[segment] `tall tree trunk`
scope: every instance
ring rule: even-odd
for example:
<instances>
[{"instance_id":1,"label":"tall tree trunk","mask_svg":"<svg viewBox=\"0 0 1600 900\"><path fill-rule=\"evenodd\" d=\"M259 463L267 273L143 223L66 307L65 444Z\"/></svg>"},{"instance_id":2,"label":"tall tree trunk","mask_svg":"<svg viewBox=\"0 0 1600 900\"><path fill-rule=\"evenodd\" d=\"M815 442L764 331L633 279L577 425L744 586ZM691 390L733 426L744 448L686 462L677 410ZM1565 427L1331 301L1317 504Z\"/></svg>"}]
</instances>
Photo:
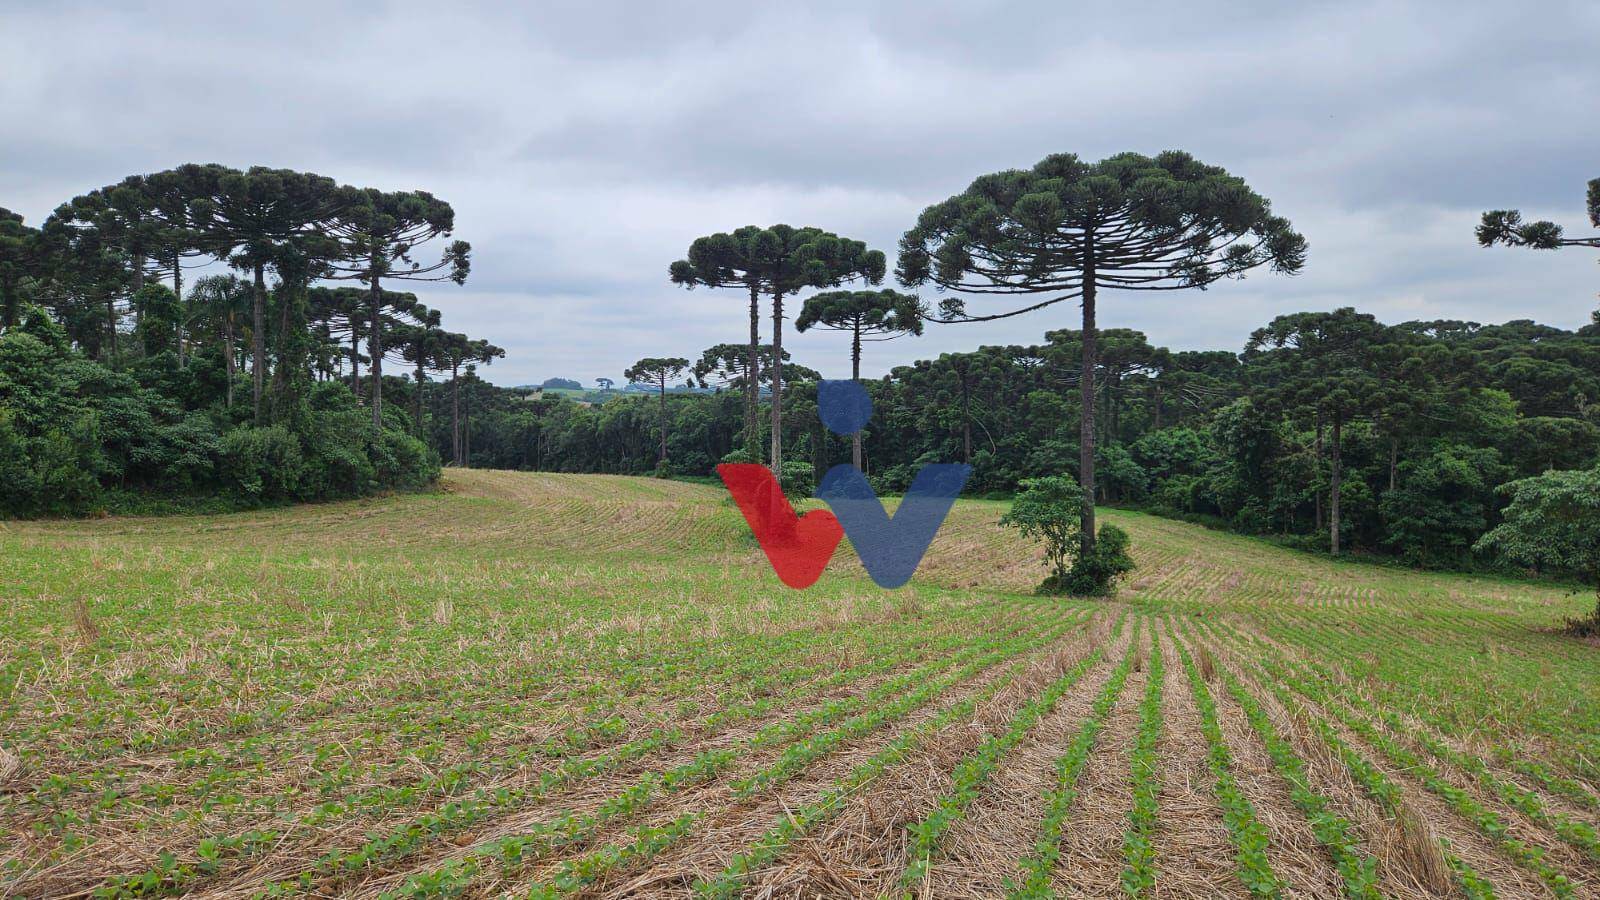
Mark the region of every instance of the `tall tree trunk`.
<instances>
[{"instance_id":1,"label":"tall tree trunk","mask_svg":"<svg viewBox=\"0 0 1600 900\"><path fill-rule=\"evenodd\" d=\"M667 419L665 401L665 394L666 380L664 372L659 380L659 415L660 437L660 448L659 463L665 463L667 459Z\"/></svg>"},{"instance_id":2,"label":"tall tree trunk","mask_svg":"<svg viewBox=\"0 0 1600 900\"><path fill-rule=\"evenodd\" d=\"M1398 437L1391 437L1390 441L1389 466L1389 483L1388 490L1393 493L1397 488L1398 444Z\"/></svg>"},{"instance_id":3,"label":"tall tree trunk","mask_svg":"<svg viewBox=\"0 0 1600 900\"><path fill-rule=\"evenodd\" d=\"M759 352L759 285L753 281L749 284L750 296L750 328L748 354L746 365L746 402L744 448L754 457L759 453L759 385L760 375Z\"/></svg>"},{"instance_id":4,"label":"tall tree trunk","mask_svg":"<svg viewBox=\"0 0 1600 900\"><path fill-rule=\"evenodd\" d=\"M1332 432L1330 494L1330 511L1331 551L1334 556L1341 553L1341 503L1340 492L1342 476L1342 417L1336 413L1333 418Z\"/></svg>"},{"instance_id":5,"label":"tall tree trunk","mask_svg":"<svg viewBox=\"0 0 1600 900\"><path fill-rule=\"evenodd\" d=\"M970 386L967 374L964 371L961 375L962 405L963 439L963 463L970 466L972 458L970 399Z\"/></svg>"},{"instance_id":6,"label":"tall tree trunk","mask_svg":"<svg viewBox=\"0 0 1600 900\"><path fill-rule=\"evenodd\" d=\"M295 321L293 313L296 300L295 289L281 283L278 294L279 320L275 334L276 354L271 374L271 382L269 388L269 401L275 417L279 417L288 407L286 400L290 392L290 382L303 362L296 353L292 369L290 361L291 344L298 331L303 333L304 323Z\"/></svg>"},{"instance_id":7,"label":"tall tree trunk","mask_svg":"<svg viewBox=\"0 0 1600 900\"><path fill-rule=\"evenodd\" d=\"M17 312L17 301L14 289L9 279L0 278L0 311L3 311L3 319L0 319L0 324L8 328L16 324Z\"/></svg>"},{"instance_id":8,"label":"tall tree trunk","mask_svg":"<svg viewBox=\"0 0 1600 900\"><path fill-rule=\"evenodd\" d=\"M415 372L415 390L414 429L419 439L423 438L424 371L422 349L418 348L418 360Z\"/></svg>"},{"instance_id":9,"label":"tall tree trunk","mask_svg":"<svg viewBox=\"0 0 1600 900\"><path fill-rule=\"evenodd\" d=\"M263 262L257 262L254 266L254 273L252 302L252 368L253 410L255 419L259 424L262 414L262 398L265 382L266 359L265 336L265 314L266 292Z\"/></svg>"},{"instance_id":10,"label":"tall tree trunk","mask_svg":"<svg viewBox=\"0 0 1600 900\"><path fill-rule=\"evenodd\" d=\"M770 424L771 430L771 469L775 477L781 479L782 457L782 347L783 295L781 291L775 291L773 298L774 359L772 363L771 414Z\"/></svg>"},{"instance_id":11,"label":"tall tree trunk","mask_svg":"<svg viewBox=\"0 0 1600 900\"><path fill-rule=\"evenodd\" d=\"M1324 424L1319 410L1316 420L1314 446L1314 467L1317 479L1320 480L1324 455ZM1324 523L1322 493L1320 489L1314 489L1314 530L1321 531Z\"/></svg>"},{"instance_id":12,"label":"tall tree trunk","mask_svg":"<svg viewBox=\"0 0 1600 900\"><path fill-rule=\"evenodd\" d=\"M855 323L853 333L852 358L852 379L860 385L861 335L861 323L859 315ZM859 471L864 473L863 462L863 434L865 425L860 429L856 430L852 435L852 464Z\"/></svg>"},{"instance_id":13,"label":"tall tree trunk","mask_svg":"<svg viewBox=\"0 0 1600 900\"><path fill-rule=\"evenodd\" d=\"M145 285L146 276L145 269L145 262L146 258L142 252L134 256L133 263L132 293L136 296ZM139 327L142 322L142 305L135 300L131 305L135 321L135 332L137 335Z\"/></svg>"},{"instance_id":14,"label":"tall tree trunk","mask_svg":"<svg viewBox=\"0 0 1600 900\"><path fill-rule=\"evenodd\" d=\"M460 466L462 462L460 420L459 385L459 361L452 361L452 461L454 465Z\"/></svg>"},{"instance_id":15,"label":"tall tree trunk","mask_svg":"<svg viewBox=\"0 0 1600 900\"><path fill-rule=\"evenodd\" d=\"M1160 381L1156 380L1153 389L1153 429L1159 431L1162 427L1162 391Z\"/></svg>"},{"instance_id":16,"label":"tall tree trunk","mask_svg":"<svg viewBox=\"0 0 1600 900\"><path fill-rule=\"evenodd\" d=\"M118 321L114 295L108 295L106 301L108 320L108 335L110 352L107 360L114 364L117 351L117 343Z\"/></svg>"},{"instance_id":17,"label":"tall tree trunk","mask_svg":"<svg viewBox=\"0 0 1600 900\"><path fill-rule=\"evenodd\" d=\"M351 340L350 356L352 365L351 381L350 386L352 392L358 399L360 395L359 352L359 320L355 315L350 316Z\"/></svg>"},{"instance_id":18,"label":"tall tree trunk","mask_svg":"<svg viewBox=\"0 0 1600 900\"><path fill-rule=\"evenodd\" d=\"M183 312L182 299L182 291L181 252L175 251L173 255L174 272L173 277L173 287L179 318L176 327L176 337L178 357L180 368L186 368L187 363L186 348L186 319Z\"/></svg>"},{"instance_id":19,"label":"tall tree trunk","mask_svg":"<svg viewBox=\"0 0 1600 900\"><path fill-rule=\"evenodd\" d=\"M229 409L233 406L234 394L235 363L234 358L234 333L232 312L225 314L223 321L223 354L227 379L226 390L226 404Z\"/></svg>"},{"instance_id":20,"label":"tall tree trunk","mask_svg":"<svg viewBox=\"0 0 1600 900\"><path fill-rule=\"evenodd\" d=\"M1095 408L1094 372L1096 364L1097 333L1096 328L1096 292L1093 241L1091 237L1086 237L1082 306L1082 340L1080 434L1080 486L1082 494L1080 520L1080 554L1086 557L1094 552L1096 539L1095 530Z\"/></svg>"},{"instance_id":21,"label":"tall tree trunk","mask_svg":"<svg viewBox=\"0 0 1600 900\"><path fill-rule=\"evenodd\" d=\"M372 261L373 271L370 280L370 322L369 345L370 368L372 381L372 420L375 431L382 431L382 362L383 350L381 328L382 297L381 280L378 274L378 261L375 255Z\"/></svg>"},{"instance_id":22,"label":"tall tree trunk","mask_svg":"<svg viewBox=\"0 0 1600 900\"><path fill-rule=\"evenodd\" d=\"M470 444L471 402L472 391L470 382L464 405L462 417L462 460L461 464L463 468L470 468L470 460L471 448ZM469 365L469 377L471 377L471 369Z\"/></svg>"}]
</instances>

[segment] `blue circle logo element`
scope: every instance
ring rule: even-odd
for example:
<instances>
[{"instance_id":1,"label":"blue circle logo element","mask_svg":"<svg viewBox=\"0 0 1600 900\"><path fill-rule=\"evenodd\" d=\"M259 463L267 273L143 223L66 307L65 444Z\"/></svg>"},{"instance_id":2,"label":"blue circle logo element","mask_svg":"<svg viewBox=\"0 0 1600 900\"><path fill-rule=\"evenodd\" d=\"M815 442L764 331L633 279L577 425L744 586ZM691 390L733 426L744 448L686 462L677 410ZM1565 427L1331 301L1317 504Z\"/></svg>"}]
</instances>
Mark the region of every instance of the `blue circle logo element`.
<instances>
[{"instance_id":1,"label":"blue circle logo element","mask_svg":"<svg viewBox=\"0 0 1600 900\"><path fill-rule=\"evenodd\" d=\"M848 435L859 431L866 426L872 415L873 404L864 386L853 380L822 380L818 388L818 399L819 415L824 425L831 431L840 435Z\"/></svg>"}]
</instances>

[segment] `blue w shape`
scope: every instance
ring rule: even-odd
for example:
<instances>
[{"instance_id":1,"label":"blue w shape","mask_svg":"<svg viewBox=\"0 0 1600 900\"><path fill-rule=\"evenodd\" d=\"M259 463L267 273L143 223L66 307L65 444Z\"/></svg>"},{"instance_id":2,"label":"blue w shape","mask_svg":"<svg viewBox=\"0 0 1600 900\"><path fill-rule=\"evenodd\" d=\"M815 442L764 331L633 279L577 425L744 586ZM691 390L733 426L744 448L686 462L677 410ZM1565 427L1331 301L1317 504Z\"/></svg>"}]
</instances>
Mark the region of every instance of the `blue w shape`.
<instances>
[{"instance_id":1,"label":"blue w shape","mask_svg":"<svg viewBox=\"0 0 1600 900\"><path fill-rule=\"evenodd\" d=\"M892 519L862 473L851 465L843 464L832 467L826 474L816 495L825 501L840 523L873 581L887 590L902 586L911 578L972 471L969 464L928 464L918 472Z\"/></svg>"}]
</instances>

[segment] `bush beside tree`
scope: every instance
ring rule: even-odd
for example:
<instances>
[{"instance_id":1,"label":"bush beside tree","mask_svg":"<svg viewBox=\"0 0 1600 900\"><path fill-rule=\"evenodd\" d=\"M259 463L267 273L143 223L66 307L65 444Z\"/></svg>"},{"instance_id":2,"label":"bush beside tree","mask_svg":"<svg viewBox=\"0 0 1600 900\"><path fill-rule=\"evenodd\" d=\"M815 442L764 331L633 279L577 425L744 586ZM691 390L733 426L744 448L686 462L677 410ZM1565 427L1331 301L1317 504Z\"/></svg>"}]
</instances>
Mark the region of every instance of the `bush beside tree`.
<instances>
[{"instance_id":1,"label":"bush beside tree","mask_svg":"<svg viewBox=\"0 0 1600 900\"><path fill-rule=\"evenodd\" d=\"M1025 480L1010 509L999 521L1002 526L1016 528L1024 535L1043 544L1050 573L1037 591L1044 595L1106 596L1114 593L1116 581L1133 570L1134 564L1128 553L1129 539L1125 532L1113 525L1101 525L1092 551L1084 553L1079 539L1081 490L1075 479L1063 475Z\"/></svg>"}]
</instances>

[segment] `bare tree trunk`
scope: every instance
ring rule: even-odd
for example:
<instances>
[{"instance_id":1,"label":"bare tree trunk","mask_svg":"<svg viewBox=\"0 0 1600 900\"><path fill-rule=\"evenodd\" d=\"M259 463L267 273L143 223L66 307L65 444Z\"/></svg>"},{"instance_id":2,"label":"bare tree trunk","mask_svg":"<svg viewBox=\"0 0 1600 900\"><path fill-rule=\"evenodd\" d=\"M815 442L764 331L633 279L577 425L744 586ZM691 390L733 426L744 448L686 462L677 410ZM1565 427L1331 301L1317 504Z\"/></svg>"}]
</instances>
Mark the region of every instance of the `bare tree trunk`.
<instances>
[{"instance_id":1,"label":"bare tree trunk","mask_svg":"<svg viewBox=\"0 0 1600 900\"><path fill-rule=\"evenodd\" d=\"M771 469L775 477L781 478L782 458L782 345L783 293L775 290L773 300L774 361L771 376L772 383L771 394Z\"/></svg>"},{"instance_id":2,"label":"bare tree trunk","mask_svg":"<svg viewBox=\"0 0 1600 900\"><path fill-rule=\"evenodd\" d=\"M415 372L415 396L414 428L419 439L423 438L424 367L421 348L418 348L418 360Z\"/></svg>"},{"instance_id":3,"label":"bare tree trunk","mask_svg":"<svg viewBox=\"0 0 1600 900\"><path fill-rule=\"evenodd\" d=\"M757 283L751 282L750 287L750 329L746 376L745 448L753 457L758 453L759 427L759 291Z\"/></svg>"},{"instance_id":4,"label":"bare tree trunk","mask_svg":"<svg viewBox=\"0 0 1600 900\"><path fill-rule=\"evenodd\" d=\"M666 378L664 371L659 382L659 414L660 436L660 448L659 463L665 463L667 459L667 418L665 401Z\"/></svg>"},{"instance_id":5,"label":"bare tree trunk","mask_svg":"<svg viewBox=\"0 0 1600 900\"><path fill-rule=\"evenodd\" d=\"M235 363L234 358L234 333L232 313L224 315L223 324L224 336L223 353L227 379L226 390L226 406L231 409L234 398Z\"/></svg>"},{"instance_id":6,"label":"bare tree trunk","mask_svg":"<svg viewBox=\"0 0 1600 900\"><path fill-rule=\"evenodd\" d=\"M964 464L970 465L972 460L971 423L970 404L970 385L968 376L966 372L960 373L962 394L963 437L963 460Z\"/></svg>"},{"instance_id":7,"label":"bare tree trunk","mask_svg":"<svg viewBox=\"0 0 1600 900\"><path fill-rule=\"evenodd\" d=\"M1323 429L1324 427L1320 411L1317 416L1314 445L1314 466L1317 478L1320 480L1322 464L1324 458ZM1319 532L1323 527L1323 512L1322 491L1314 488L1314 528Z\"/></svg>"},{"instance_id":8,"label":"bare tree trunk","mask_svg":"<svg viewBox=\"0 0 1600 900\"><path fill-rule=\"evenodd\" d=\"M471 451L470 442L471 400L471 391L469 382L469 388L464 406L462 421L462 460L461 464L463 468L470 468L470 455ZM469 365L469 378L471 375L471 369Z\"/></svg>"},{"instance_id":9,"label":"bare tree trunk","mask_svg":"<svg viewBox=\"0 0 1600 900\"><path fill-rule=\"evenodd\" d=\"M351 336L351 344L350 355L352 366L352 370L350 387L352 392L359 400L360 392L359 353L359 321L354 315L350 317Z\"/></svg>"},{"instance_id":10,"label":"bare tree trunk","mask_svg":"<svg viewBox=\"0 0 1600 900\"><path fill-rule=\"evenodd\" d=\"M145 269L145 263L146 257L141 253L134 256L133 267L132 293L136 296L145 285L146 276ZM131 304L135 322L135 332L137 333L142 320L142 309L140 303L135 300Z\"/></svg>"},{"instance_id":11,"label":"bare tree trunk","mask_svg":"<svg viewBox=\"0 0 1600 900\"><path fill-rule=\"evenodd\" d=\"M858 315L853 332L852 361L852 379L860 385L861 335L861 323ZM852 434L852 464L859 471L864 473L863 462L863 434L865 425ZM825 433L822 438L827 439Z\"/></svg>"},{"instance_id":12,"label":"bare tree trunk","mask_svg":"<svg viewBox=\"0 0 1600 900\"><path fill-rule=\"evenodd\" d=\"M1389 484L1388 489L1391 493L1397 489L1398 443L1397 437L1391 437L1390 442L1389 467Z\"/></svg>"},{"instance_id":13,"label":"bare tree trunk","mask_svg":"<svg viewBox=\"0 0 1600 900\"><path fill-rule=\"evenodd\" d=\"M186 368L187 361L186 350L186 319L184 315L182 303L182 293L181 252L175 251L173 257L174 272L173 277L173 287L179 319L176 326L176 340L178 357L180 368Z\"/></svg>"},{"instance_id":14,"label":"bare tree trunk","mask_svg":"<svg viewBox=\"0 0 1600 900\"><path fill-rule=\"evenodd\" d=\"M1096 539L1095 528L1095 409L1094 374L1097 342L1095 301L1096 292L1092 237L1086 239L1085 263L1083 272L1080 440L1080 486L1082 495L1080 519L1080 555L1087 556L1094 552Z\"/></svg>"},{"instance_id":15,"label":"bare tree trunk","mask_svg":"<svg viewBox=\"0 0 1600 900\"><path fill-rule=\"evenodd\" d=\"M1330 515L1331 551L1334 556L1341 552L1341 504L1340 491L1342 476L1342 417L1336 413L1332 425L1332 441L1330 495Z\"/></svg>"},{"instance_id":16,"label":"bare tree trunk","mask_svg":"<svg viewBox=\"0 0 1600 900\"><path fill-rule=\"evenodd\" d=\"M452 463L460 467L462 461L460 419L459 386L459 361L452 362Z\"/></svg>"},{"instance_id":17,"label":"bare tree trunk","mask_svg":"<svg viewBox=\"0 0 1600 900\"><path fill-rule=\"evenodd\" d=\"M372 418L374 430L381 431L382 426L382 369L381 364L383 353L381 329L382 294L380 277L377 273L378 261L375 257L372 261L373 271L370 280L370 315L369 352L372 383Z\"/></svg>"},{"instance_id":18,"label":"bare tree trunk","mask_svg":"<svg viewBox=\"0 0 1600 900\"><path fill-rule=\"evenodd\" d=\"M258 423L261 419L266 362L265 337L265 313L266 293L263 263L257 262L254 266L254 275L252 305L252 379L254 416Z\"/></svg>"},{"instance_id":19,"label":"bare tree trunk","mask_svg":"<svg viewBox=\"0 0 1600 900\"><path fill-rule=\"evenodd\" d=\"M109 350L108 361L114 362L117 351L117 342L118 320L116 311L114 295L108 295L106 302L108 321L108 336Z\"/></svg>"}]
</instances>

